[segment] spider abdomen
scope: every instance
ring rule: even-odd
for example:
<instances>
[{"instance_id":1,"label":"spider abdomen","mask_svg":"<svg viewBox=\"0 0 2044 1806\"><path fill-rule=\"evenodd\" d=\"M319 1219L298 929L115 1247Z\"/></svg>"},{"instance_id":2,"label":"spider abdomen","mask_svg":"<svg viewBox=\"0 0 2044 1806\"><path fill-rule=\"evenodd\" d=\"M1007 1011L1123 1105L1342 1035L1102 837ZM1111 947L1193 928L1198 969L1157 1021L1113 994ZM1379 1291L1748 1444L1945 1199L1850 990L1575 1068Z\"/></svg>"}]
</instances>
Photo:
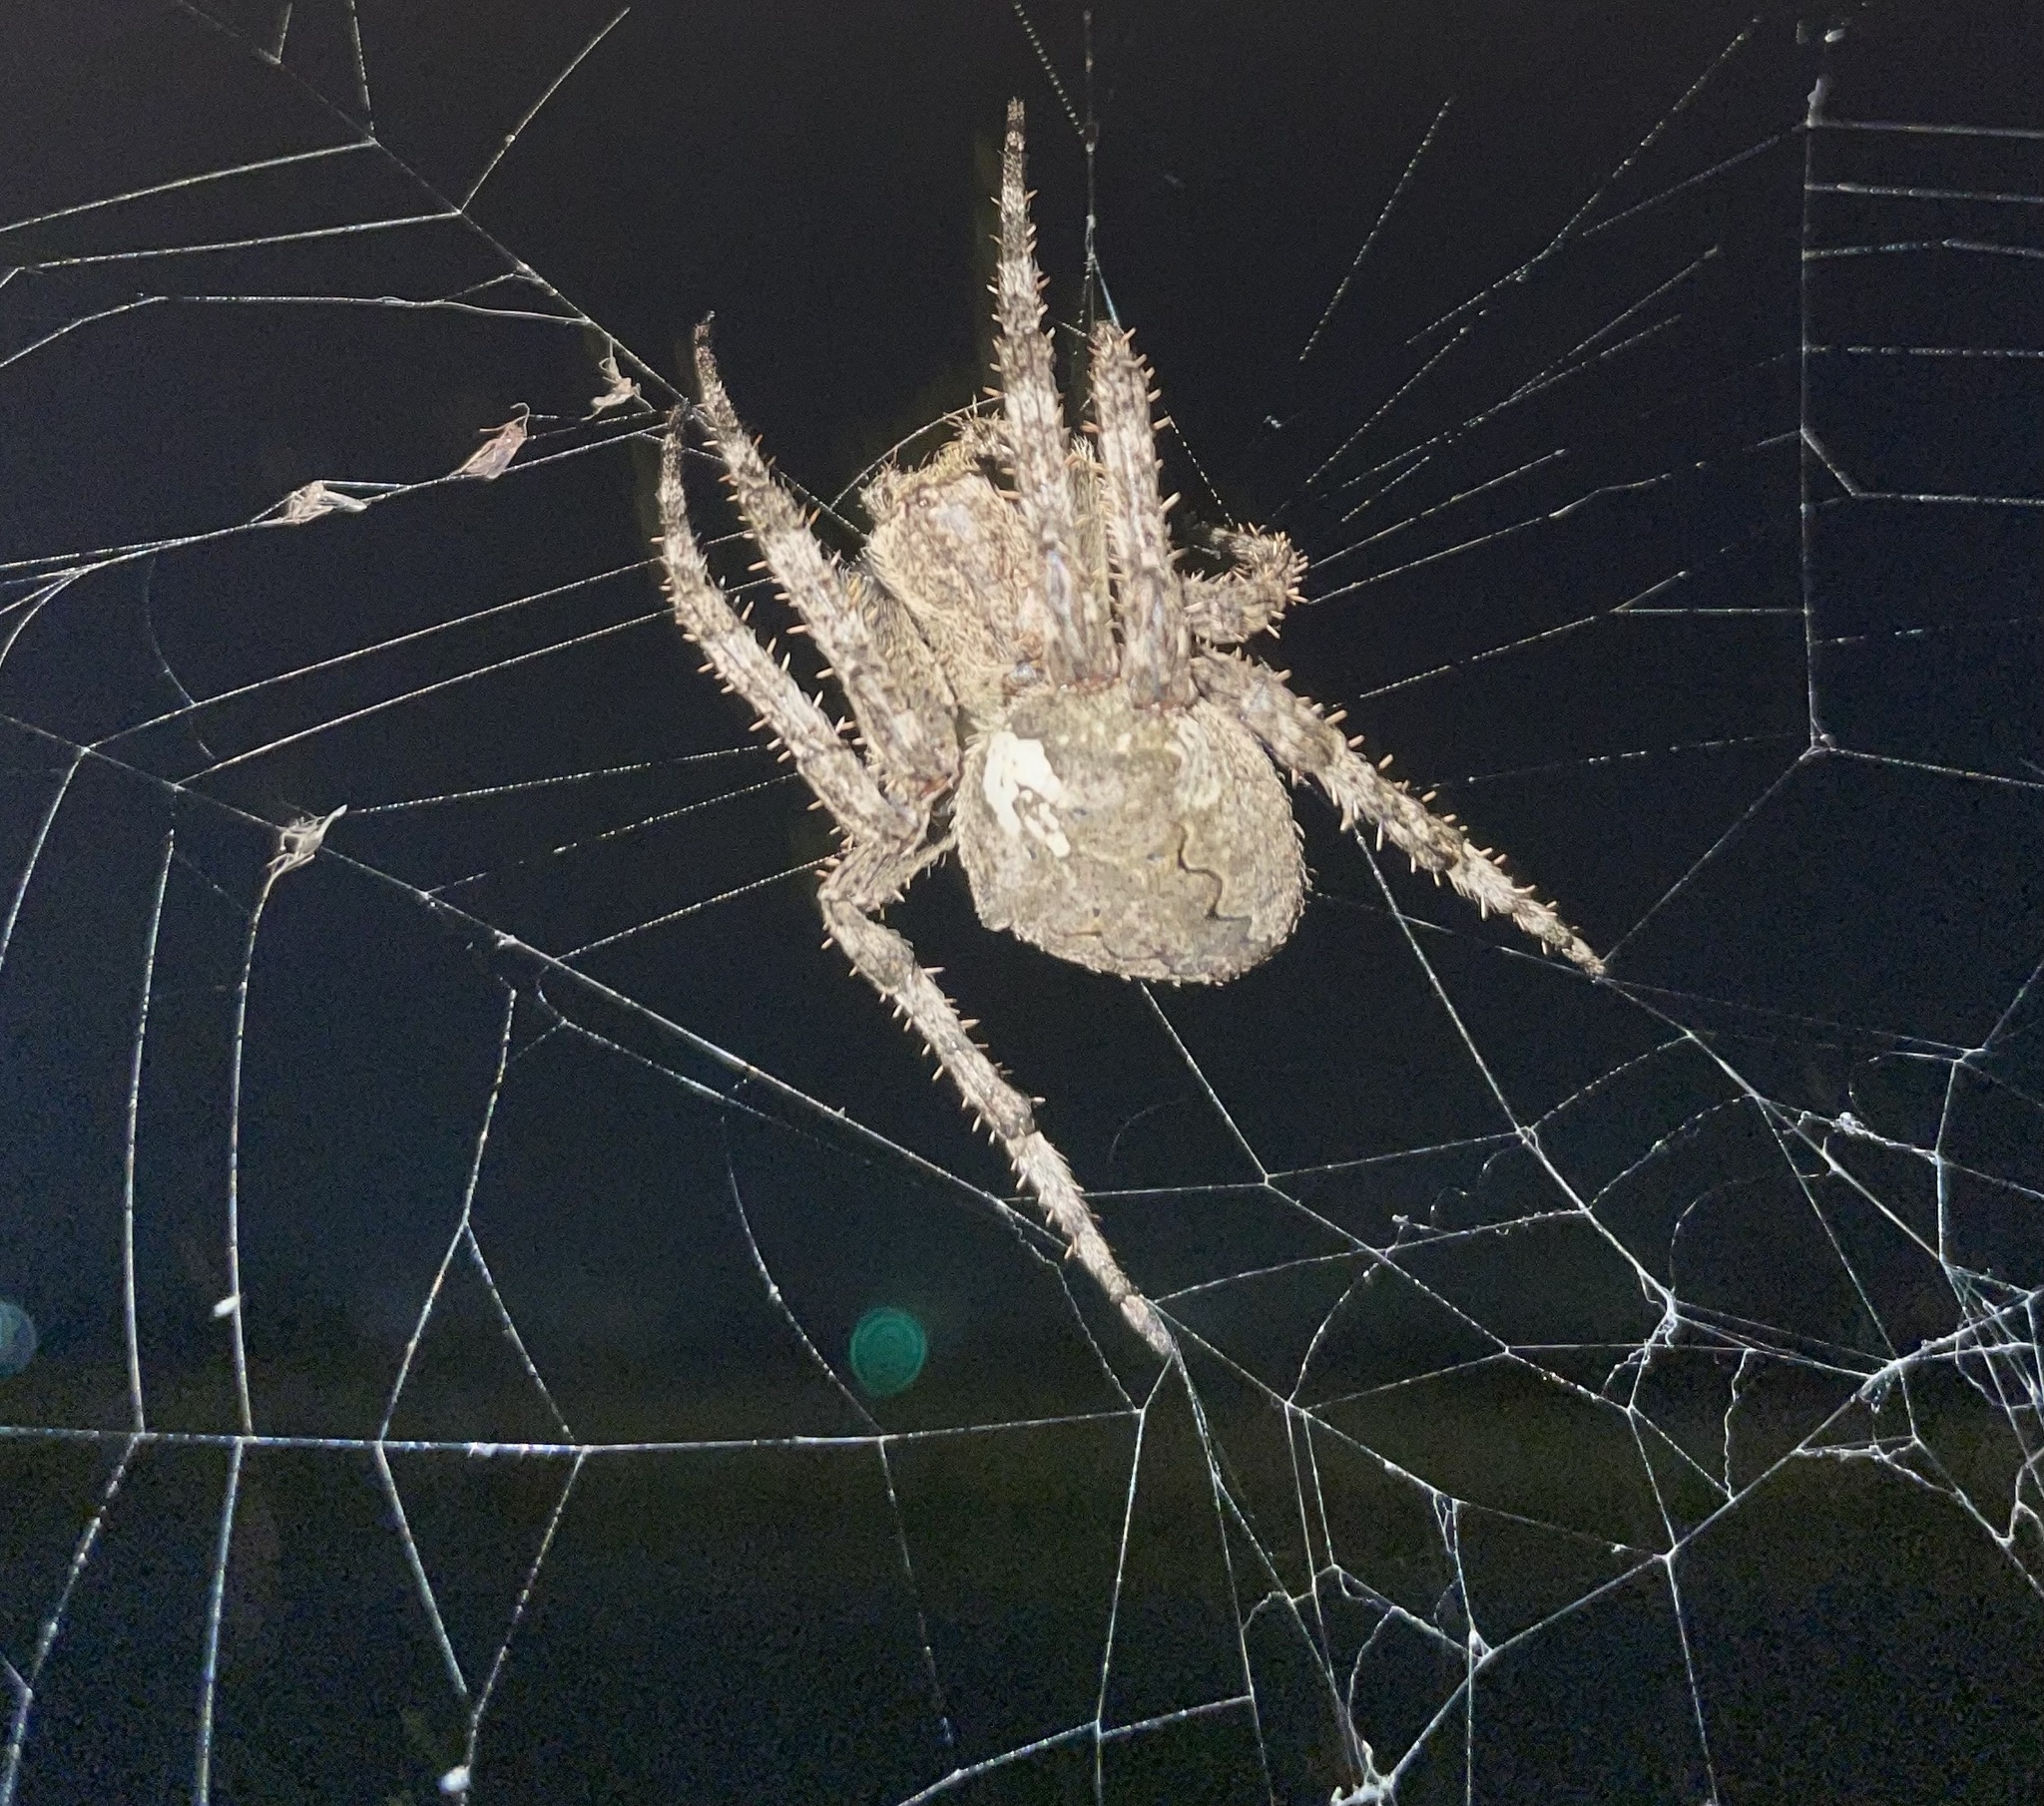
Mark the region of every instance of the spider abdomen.
<instances>
[{"instance_id":1,"label":"spider abdomen","mask_svg":"<svg viewBox=\"0 0 2044 1806\"><path fill-rule=\"evenodd\" d=\"M1285 941L1303 904L1304 869L1288 797L1266 755L1242 723L1204 699L1188 709L1141 708L1118 683L1093 690L1041 688L1022 693L992 730L970 745L954 809L958 846L980 920L1076 964L1124 976L1179 982L1224 982L1260 963Z\"/></svg>"}]
</instances>

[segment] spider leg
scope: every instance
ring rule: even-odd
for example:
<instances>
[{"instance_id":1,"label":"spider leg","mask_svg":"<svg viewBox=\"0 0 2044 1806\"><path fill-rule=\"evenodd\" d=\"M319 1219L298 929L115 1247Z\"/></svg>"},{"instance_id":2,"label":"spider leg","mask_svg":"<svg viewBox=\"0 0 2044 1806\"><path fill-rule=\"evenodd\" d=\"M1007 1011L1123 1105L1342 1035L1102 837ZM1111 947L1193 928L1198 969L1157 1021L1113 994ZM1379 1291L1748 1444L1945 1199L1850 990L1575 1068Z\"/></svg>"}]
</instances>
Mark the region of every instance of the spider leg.
<instances>
[{"instance_id":1,"label":"spider leg","mask_svg":"<svg viewBox=\"0 0 2044 1806\"><path fill-rule=\"evenodd\" d=\"M669 421L659 491L668 592L679 624L729 686L747 698L793 757L797 770L840 825L856 839L875 844L918 846L926 831L927 809L886 795L862 761L842 740L834 723L759 641L712 577L688 521L681 470L683 415L678 408Z\"/></svg>"},{"instance_id":2,"label":"spider leg","mask_svg":"<svg viewBox=\"0 0 2044 1806\"><path fill-rule=\"evenodd\" d=\"M903 1011L980 1121L1000 1139L1014 1167L1077 1259L1146 1342L1166 1359L1176 1358L1175 1340L1161 1317L1119 1266L1064 1158L1036 1127L1029 1102L1000 1076L905 939L874 918L939 850L927 846L927 804L889 797L820 707L759 642L711 576L687 520L682 475L682 411L670 419L659 492L669 593L679 622L729 686L746 696L787 748L804 780L850 837L842 858L820 885L820 906L829 935L878 993Z\"/></svg>"},{"instance_id":3,"label":"spider leg","mask_svg":"<svg viewBox=\"0 0 2044 1806\"><path fill-rule=\"evenodd\" d=\"M962 757L947 697L912 692L883 657L866 614L861 611L836 566L812 536L795 501L771 477L756 444L739 420L711 353L706 323L696 329L695 356L704 412L734 487L741 512L767 565L809 631L846 695L883 787L905 796L928 799L955 784Z\"/></svg>"},{"instance_id":4,"label":"spider leg","mask_svg":"<svg viewBox=\"0 0 2044 1806\"><path fill-rule=\"evenodd\" d=\"M1491 854L1474 846L1458 825L1436 814L1406 788L1391 781L1353 751L1335 725L1268 669L1242 657L1209 653L1195 661L1198 687L1209 698L1233 710L1280 763L1315 780L1341 812L1345 827L1362 818L1420 867L1442 877L1482 912L1506 915L1522 932L1594 975L1603 973L1602 961L1553 908L1511 880Z\"/></svg>"},{"instance_id":5,"label":"spider leg","mask_svg":"<svg viewBox=\"0 0 2044 1806\"><path fill-rule=\"evenodd\" d=\"M931 973L919 963L909 942L870 912L899 889L902 879L881 860L868 866L852 855L827 876L819 893L827 931L875 990L909 1020L972 1111L1002 1144L1013 1167L1079 1263L1149 1346L1166 1361L1177 1359L1176 1342L1160 1314L1121 1268L1065 1158L1035 1125L1030 1101L1009 1084L976 1042Z\"/></svg>"},{"instance_id":6,"label":"spider leg","mask_svg":"<svg viewBox=\"0 0 2044 1806\"><path fill-rule=\"evenodd\" d=\"M1067 435L1050 337L1042 331L1042 278L1033 257L1034 236L1024 180L1023 110L1020 101L1011 101L1008 111L1000 202L999 255L996 282L996 361L1005 418L1004 449L1022 516L1037 550L1042 580L1024 600L1025 617L1016 625L1026 654L1041 661L1044 676L1054 684L1106 681L1116 674L1117 658L1109 617L1085 578L1076 519L1067 478Z\"/></svg>"},{"instance_id":7,"label":"spider leg","mask_svg":"<svg viewBox=\"0 0 2044 1806\"><path fill-rule=\"evenodd\" d=\"M1284 534L1260 530L1226 530L1211 535L1214 545L1230 559L1233 568L1218 577L1189 576L1181 578L1181 593L1189 623L1196 638L1210 646L1233 646L1274 625L1289 605L1299 600L1297 587L1306 565Z\"/></svg>"},{"instance_id":8,"label":"spider leg","mask_svg":"<svg viewBox=\"0 0 2044 1806\"><path fill-rule=\"evenodd\" d=\"M1098 323L1091 340L1091 389L1098 430L1099 454L1108 479L1107 534L1114 576L1114 599L1121 627L1124 677L1134 700L1147 705L1188 705L1197 696L1191 674L1191 635L1178 591L1149 406L1148 375L1127 334L1106 322Z\"/></svg>"}]
</instances>

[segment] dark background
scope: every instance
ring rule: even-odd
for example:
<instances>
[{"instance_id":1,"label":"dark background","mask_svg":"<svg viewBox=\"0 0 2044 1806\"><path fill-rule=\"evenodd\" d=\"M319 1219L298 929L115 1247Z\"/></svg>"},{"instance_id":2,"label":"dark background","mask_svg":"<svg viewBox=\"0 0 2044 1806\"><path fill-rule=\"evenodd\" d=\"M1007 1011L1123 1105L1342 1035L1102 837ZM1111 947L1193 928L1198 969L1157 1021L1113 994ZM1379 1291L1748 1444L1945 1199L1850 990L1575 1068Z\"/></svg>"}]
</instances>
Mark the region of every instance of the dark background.
<instances>
[{"instance_id":1,"label":"dark background","mask_svg":"<svg viewBox=\"0 0 2044 1806\"><path fill-rule=\"evenodd\" d=\"M2030 8L1101 4L657 5L593 6L306 4L277 7L16 3L1 60L0 616L0 1291L34 1315L40 1355L0 1387L0 1649L14 1709L0 1800L424 1800L465 1759L479 1800L1318 1799L1396 1765L1400 1800L2029 1800L2044 1780L2035 1288L2044 1281L2039 528L2044 156ZM1011 1179L818 930L807 869L828 837L678 640L646 564L658 420L706 313L740 409L849 551L861 470L980 391L1001 109L1022 95L1053 315L1115 307L1158 370L1183 518L1282 524L1314 562L1275 662L1455 806L1612 956L1594 987L1370 856L1301 796L1315 901L1279 956L1219 993L1144 993L984 935L950 866L892 913L1043 1111L1129 1268L1183 1328L1188 1375L1162 1375L1008 1195ZM930 1365L900 1396L863 1398L845 1361L852 1325L883 1303L926 1323ZM521 405L534 436L499 482L440 481ZM248 525L315 478L375 503L295 529ZM278 824L347 806L317 860L265 882ZM591 414L612 346L645 403ZM733 527L702 464L691 497L707 537Z\"/></svg>"}]
</instances>

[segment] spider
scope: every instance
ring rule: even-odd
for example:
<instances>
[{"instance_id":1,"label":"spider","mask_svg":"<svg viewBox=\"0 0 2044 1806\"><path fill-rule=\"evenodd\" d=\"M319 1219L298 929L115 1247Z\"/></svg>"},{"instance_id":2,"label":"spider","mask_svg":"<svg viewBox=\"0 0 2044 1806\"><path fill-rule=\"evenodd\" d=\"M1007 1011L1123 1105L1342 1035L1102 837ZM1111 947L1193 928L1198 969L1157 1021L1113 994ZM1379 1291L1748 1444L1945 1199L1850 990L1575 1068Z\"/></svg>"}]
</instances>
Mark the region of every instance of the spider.
<instances>
[{"instance_id":1,"label":"spider","mask_svg":"<svg viewBox=\"0 0 2044 1806\"><path fill-rule=\"evenodd\" d=\"M1170 1326L1121 1268L1068 1164L905 939L878 918L921 871L956 848L980 920L1067 961L1126 978L1222 984L1260 963L1288 939L1307 884L1296 822L1274 762L1320 785L1348 828L1364 821L1419 866L1593 975L1602 964L1578 935L1444 815L1360 756L1328 715L1239 649L1296 602L1305 563L1282 534L1243 528L1216 535L1219 576L1179 569L1161 495L1148 373L1125 332L1103 321L1089 342L1091 422L1071 435L1056 384L1024 182L1024 110L1009 104L1000 192L995 313L999 417L974 417L925 465L882 470L862 492L872 526L860 561L847 566L826 553L741 423L717 369L705 321L694 338L701 411L751 538L843 691L862 750L757 638L712 576L688 522L682 480L685 408L670 416L659 493L668 592L680 627L777 739L844 838L818 889L827 936L921 1037L1080 1264L1160 1357L1178 1359Z\"/></svg>"}]
</instances>

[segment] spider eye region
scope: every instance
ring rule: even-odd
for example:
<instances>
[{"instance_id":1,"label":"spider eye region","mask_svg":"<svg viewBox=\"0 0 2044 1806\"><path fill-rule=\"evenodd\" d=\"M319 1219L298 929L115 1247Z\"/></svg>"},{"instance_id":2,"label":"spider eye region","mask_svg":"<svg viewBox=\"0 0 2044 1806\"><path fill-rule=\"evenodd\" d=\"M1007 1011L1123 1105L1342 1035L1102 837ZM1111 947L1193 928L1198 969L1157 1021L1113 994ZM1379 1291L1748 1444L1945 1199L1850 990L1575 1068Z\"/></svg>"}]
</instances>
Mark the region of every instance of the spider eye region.
<instances>
[{"instance_id":1,"label":"spider eye region","mask_svg":"<svg viewBox=\"0 0 2044 1806\"><path fill-rule=\"evenodd\" d=\"M1303 902L1304 869L1288 797L1261 747L1234 717L1204 700L1183 711L1142 708L1117 684L1096 690L1036 688L1021 693L994 727L971 744L954 810L959 851L980 920L1070 962L1116 975L1174 982L1225 982L1263 961L1287 939Z\"/></svg>"}]
</instances>

